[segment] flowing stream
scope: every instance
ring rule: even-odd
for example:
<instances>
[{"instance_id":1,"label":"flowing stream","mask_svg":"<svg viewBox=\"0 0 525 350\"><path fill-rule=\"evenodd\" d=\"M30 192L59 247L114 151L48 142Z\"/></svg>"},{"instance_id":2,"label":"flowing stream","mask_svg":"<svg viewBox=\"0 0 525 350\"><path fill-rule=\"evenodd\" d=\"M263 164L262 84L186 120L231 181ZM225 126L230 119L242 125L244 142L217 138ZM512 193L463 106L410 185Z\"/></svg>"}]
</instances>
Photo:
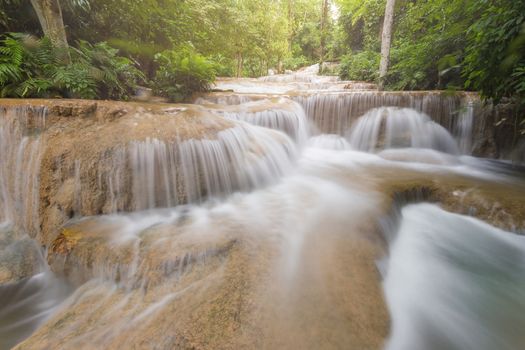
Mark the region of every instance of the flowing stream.
<instances>
[{"instance_id":1,"label":"flowing stream","mask_svg":"<svg viewBox=\"0 0 525 350\"><path fill-rule=\"evenodd\" d=\"M205 136L185 138L178 134L166 141L156 134L105 148L97 161L86 151L67 164L67 152L49 162L47 147L56 135L46 107L6 107L0 110L0 288L0 349L33 349L194 348L321 349L517 349L525 347L525 183L523 169L505 162L472 157L476 131L483 127L481 109L473 96L446 96L435 93L378 93L370 84L339 81L332 77L320 77L312 70L257 79L221 79L216 86L226 91L202 96L193 104L167 111L169 118L180 118L191 110L197 117L190 120L205 123ZM72 194L61 227L55 227L50 240L46 225L59 210L52 211L48 182L57 187L57 198ZM140 124L142 116L134 116L129 123ZM45 175L50 166L54 175Z\"/></svg>"}]
</instances>

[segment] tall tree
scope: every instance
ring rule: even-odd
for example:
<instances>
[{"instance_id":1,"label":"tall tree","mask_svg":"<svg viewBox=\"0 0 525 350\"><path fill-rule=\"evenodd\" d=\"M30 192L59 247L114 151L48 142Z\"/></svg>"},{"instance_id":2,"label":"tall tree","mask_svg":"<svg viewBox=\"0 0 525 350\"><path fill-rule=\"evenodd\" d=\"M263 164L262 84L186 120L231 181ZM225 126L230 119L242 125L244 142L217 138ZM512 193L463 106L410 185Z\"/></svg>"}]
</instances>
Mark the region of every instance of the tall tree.
<instances>
[{"instance_id":1,"label":"tall tree","mask_svg":"<svg viewBox=\"0 0 525 350\"><path fill-rule=\"evenodd\" d=\"M388 68L390 56L390 51L392 35L392 29L394 16L395 0L387 0L386 4L384 20L383 28L382 32L381 53L380 69L379 80L379 85L380 89L383 89Z\"/></svg>"},{"instance_id":2,"label":"tall tree","mask_svg":"<svg viewBox=\"0 0 525 350\"><path fill-rule=\"evenodd\" d=\"M68 49L68 44L65 29L62 16L62 12L59 0L31 0L31 3L36 12L44 33L57 47ZM65 56L69 59L68 55Z\"/></svg>"}]
</instances>

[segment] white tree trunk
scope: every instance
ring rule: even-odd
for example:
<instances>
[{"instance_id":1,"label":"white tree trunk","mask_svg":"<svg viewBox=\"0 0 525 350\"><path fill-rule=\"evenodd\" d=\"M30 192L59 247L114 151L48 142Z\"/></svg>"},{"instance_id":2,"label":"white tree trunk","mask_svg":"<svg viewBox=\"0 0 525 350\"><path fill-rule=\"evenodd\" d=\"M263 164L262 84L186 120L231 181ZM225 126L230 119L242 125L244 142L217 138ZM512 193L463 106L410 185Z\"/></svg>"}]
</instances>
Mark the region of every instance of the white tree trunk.
<instances>
[{"instance_id":1,"label":"white tree trunk","mask_svg":"<svg viewBox=\"0 0 525 350\"><path fill-rule=\"evenodd\" d=\"M385 11L384 21L382 35L381 51L381 55L379 81L379 85L380 89L383 89L388 69L389 64L393 22L394 16L395 0L387 0Z\"/></svg>"},{"instance_id":2,"label":"white tree trunk","mask_svg":"<svg viewBox=\"0 0 525 350\"><path fill-rule=\"evenodd\" d=\"M45 36L49 37L53 44L56 46L67 50L68 44L59 0L31 0L31 3L37 15ZM65 55L66 59L69 59L69 55L66 51Z\"/></svg>"}]
</instances>

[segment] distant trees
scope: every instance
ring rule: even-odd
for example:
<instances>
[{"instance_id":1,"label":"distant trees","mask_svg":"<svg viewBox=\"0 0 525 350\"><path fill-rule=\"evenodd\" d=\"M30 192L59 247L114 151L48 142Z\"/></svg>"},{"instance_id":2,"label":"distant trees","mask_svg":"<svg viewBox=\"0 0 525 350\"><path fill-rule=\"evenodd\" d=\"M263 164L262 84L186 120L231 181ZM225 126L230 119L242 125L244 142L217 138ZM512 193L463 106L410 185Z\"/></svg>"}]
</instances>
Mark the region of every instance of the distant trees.
<instances>
[{"instance_id":1,"label":"distant trees","mask_svg":"<svg viewBox=\"0 0 525 350\"><path fill-rule=\"evenodd\" d=\"M505 96L525 102L525 1L503 0L427 0L399 1L394 12L394 0L338 0L341 12L340 26L345 32L344 42L347 49L340 75L347 79L375 79L389 88L398 90L417 89L466 89L480 91L484 97L492 99L497 102ZM379 77L371 71L380 52L382 61ZM386 69L388 41L390 36L390 68ZM395 36L391 35L391 20L395 27Z\"/></svg>"},{"instance_id":2,"label":"distant trees","mask_svg":"<svg viewBox=\"0 0 525 350\"><path fill-rule=\"evenodd\" d=\"M506 97L513 97L525 107L525 1L503 0L495 0L491 1L474 1L471 5L471 11L475 14L476 18L466 33L466 46L464 59L462 63L462 75L465 79L466 87L481 92L483 96L493 99L497 102Z\"/></svg>"},{"instance_id":3,"label":"distant trees","mask_svg":"<svg viewBox=\"0 0 525 350\"><path fill-rule=\"evenodd\" d=\"M154 57L157 53L188 45L194 47L195 51L221 64L221 73L233 76L256 76L267 74L268 68L277 68L280 72L323 61L336 59L342 45L336 46L337 29L331 10L332 1L326 0L140 0L4 0L0 2L0 32L20 32L49 37L57 48L66 47L68 43L74 47L79 40L87 40L93 43L104 41L119 49L121 54L137 61L148 77L153 77L158 67Z\"/></svg>"},{"instance_id":4,"label":"distant trees","mask_svg":"<svg viewBox=\"0 0 525 350\"><path fill-rule=\"evenodd\" d=\"M71 54L83 40L93 45L100 42L119 50L116 56L126 58L144 72L146 82L153 81L161 64L156 55L163 52L181 52L189 48L193 57L203 57L213 64L215 74L233 76L257 76L267 74L268 68L293 69L325 60L341 60L341 78L377 81L391 89L473 89L497 101L504 97L523 98L525 87L524 41L525 2L510 0L414 0L408 1L376 0L142 0L2 0L0 4L0 32L22 32L40 37L47 36L56 50ZM338 9L337 13L332 10L335 4ZM165 66L166 72L174 70Z\"/></svg>"}]
</instances>

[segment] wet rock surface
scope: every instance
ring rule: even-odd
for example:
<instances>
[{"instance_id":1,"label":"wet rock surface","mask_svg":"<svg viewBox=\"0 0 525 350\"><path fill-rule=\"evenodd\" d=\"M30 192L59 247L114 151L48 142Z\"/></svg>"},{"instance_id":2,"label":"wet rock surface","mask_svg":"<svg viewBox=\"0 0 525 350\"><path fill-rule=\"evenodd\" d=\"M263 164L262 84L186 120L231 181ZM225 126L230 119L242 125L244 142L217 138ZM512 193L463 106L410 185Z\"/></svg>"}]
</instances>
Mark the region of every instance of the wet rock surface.
<instances>
[{"instance_id":1,"label":"wet rock surface","mask_svg":"<svg viewBox=\"0 0 525 350\"><path fill-rule=\"evenodd\" d=\"M275 349L381 349L391 330L390 318L383 294L381 261L388 253L388 239L379 219L391 216L393 206L420 201L435 202L447 210L478 218L515 234L525 230L525 186L517 173L501 174L482 168L479 162L431 150L388 150L375 154L354 151L339 138L306 149L286 177L270 150L276 148L288 164L294 160L290 137L298 136L285 127L297 122L293 115L284 115L291 124L260 125L252 129L257 113L270 109L295 113L296 102L267 96L250 105L226 107L129 103L97 101L4 101L9 108L22 104L47 107L45 126L36 123L28 129L43 136L39 186L38 216L29 222L35 242L7 231L0 240L0 281L18 281L37 273L32 259L40 244L46 247L49 266L77 288L41 327L15 349L106 349L129 348L233 349L248 348ZM221 154L221 165L242 165L206 179L202 170L212 160L197 157L198 170L185 176L197 183L199 198L193 206L181 177L166 185L174 170L164 166L150 188L135 188L126 146L140 144L136 152L169 152L163 144L206 144L216 151L223 133L239 129L242 141ZM208 196L213 188L228 189L227 197ZM274 182L249 182L267 171ZM159 157L137 168L144 172L158 165ZM240 176L238 169L248 169L253 178ZM137 206L136 194L148 201ZM220 182L227 178L235 178L237 182Z\"/></svg>"},{"instance_id":2,"label":"wet rock surface","mask_svg":"<svg viewBox=\"0 0 525 350\"><path fill-rule=\"evenodd\" d=\"M0 235L0 285L17 282L21 280L32 276L40 272L43 258L43 256L37 243L26 235L18 234L11 228L2 228Z\"/></svg>"}]
</instances>

